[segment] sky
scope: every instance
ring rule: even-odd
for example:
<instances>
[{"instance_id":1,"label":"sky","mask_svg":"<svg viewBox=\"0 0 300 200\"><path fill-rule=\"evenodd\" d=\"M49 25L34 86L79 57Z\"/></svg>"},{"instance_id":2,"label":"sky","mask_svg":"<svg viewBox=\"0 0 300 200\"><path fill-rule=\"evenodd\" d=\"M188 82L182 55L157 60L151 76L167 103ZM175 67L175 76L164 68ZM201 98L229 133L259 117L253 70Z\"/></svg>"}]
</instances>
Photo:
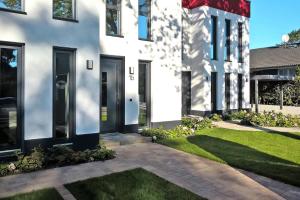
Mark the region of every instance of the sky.
<instances>
[{"instance_id":1,"label":"sky","mask_svg":"<svg viewBox=\"0 0 300 200\"><path fill-rule=\"evenodd\" d=\"M282 35L286 34L296 29L300 29L300 0L251 0L251 8L250 31L250 49L272 46L281 43Z\"/></svg>"}]
</instances>

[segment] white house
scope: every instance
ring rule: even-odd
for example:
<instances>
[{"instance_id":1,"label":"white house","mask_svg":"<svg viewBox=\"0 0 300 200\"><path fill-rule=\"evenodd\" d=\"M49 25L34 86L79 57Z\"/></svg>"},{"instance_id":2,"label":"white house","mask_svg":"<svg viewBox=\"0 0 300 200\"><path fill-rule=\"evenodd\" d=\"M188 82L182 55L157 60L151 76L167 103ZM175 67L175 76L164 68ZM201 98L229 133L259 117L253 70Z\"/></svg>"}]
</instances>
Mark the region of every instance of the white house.
<instances>
[{"instance_id":1,"label":"white house","mask_svg":"<svg viewBox=\"0 0 300 200\"><path fill-rule=\"evenodd\" d=\"M205 115L213 113L221 113L243 109L250 109L249 95L250 91L249 52L249 30L250 2L246 0L189 0L183 2L183 80L185 80L185 84L183 84L183 94L190 94L183 96L183 112L186 114Z\"/></svg>"},{"instance_id":2,"label":"white house","mask_svg":"<svg viewBox=\"0 0 300 200\"><path fill-rule=\"evenodd\" d=\"M215 0L206 1L158 0L20 0L12 1L0 0L0 152L9 153L19 149L25 152L38 145L48 147L59 144L67 144L79 149L89 148L98 144L99 133L116 132L135 132L146 127L173 127L180 123L183 111L189 110L195 114L206 114L212 111L211 100L211 72L217 72L216 100L212 102L216 104L216 110L226 110L224 73L230 73L230 110L249 108L249 19L249 15L230 10L230 12L212 5L202 5L201 2L215 2ZM223 55L225 42L224 35L225 19L231 20L230 27L230 62L224 62ZM212 24L212 15L217 17L218 30L214 47L218 60L210 60ZM242 53L243 63L238 61L238 23L242 23ZM238 75L242 73L242 106L238 102ZM233 5L243 2L250 3L245 0L222 0ZM191 97L187 94L187 90L191 90ZM187 75L191 72L191 80Z\"/></svg>"}]
</instances>

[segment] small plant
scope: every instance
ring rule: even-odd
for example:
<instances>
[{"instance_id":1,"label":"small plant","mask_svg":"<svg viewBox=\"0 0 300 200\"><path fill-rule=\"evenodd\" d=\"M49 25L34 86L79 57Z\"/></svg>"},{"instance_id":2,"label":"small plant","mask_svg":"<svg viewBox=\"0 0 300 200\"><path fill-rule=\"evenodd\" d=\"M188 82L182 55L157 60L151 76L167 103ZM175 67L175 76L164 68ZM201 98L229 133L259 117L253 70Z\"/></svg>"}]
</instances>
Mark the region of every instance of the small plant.
<instances>
[{"instance_id":1,"label":"small plant","mask_svg":"<svg viewBox=\"0 0 300 200\"><path fill-rule=\"evenodd\" d=\"M217 114L213 114L210 118L211 120L217 122L222 121L222 116Z\"/></svg>"}]
</instances>

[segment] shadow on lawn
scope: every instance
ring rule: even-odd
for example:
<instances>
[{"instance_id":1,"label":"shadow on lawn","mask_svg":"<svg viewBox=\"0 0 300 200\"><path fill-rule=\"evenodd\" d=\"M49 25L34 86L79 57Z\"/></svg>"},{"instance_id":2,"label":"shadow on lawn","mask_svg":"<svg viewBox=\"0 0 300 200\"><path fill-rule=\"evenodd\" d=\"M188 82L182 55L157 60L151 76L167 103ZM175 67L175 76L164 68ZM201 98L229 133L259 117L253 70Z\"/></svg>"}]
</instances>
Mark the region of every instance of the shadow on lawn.
<instances>
[{"instance_id":1,"label":"shadow on lawn","mask_svg":"<svg viewBox=\"0 0 300 200\"><path fill-rule=\"evenodd\" d=\"M221 159L228 164L234 167L250 171L294 185L300 186L300 165L268 154L261 152L249 147L229 141L224 140L217 138L204 135L194 136L187 139L190 143L194 144L206 151Z\"/></svg>"}]
</instances>

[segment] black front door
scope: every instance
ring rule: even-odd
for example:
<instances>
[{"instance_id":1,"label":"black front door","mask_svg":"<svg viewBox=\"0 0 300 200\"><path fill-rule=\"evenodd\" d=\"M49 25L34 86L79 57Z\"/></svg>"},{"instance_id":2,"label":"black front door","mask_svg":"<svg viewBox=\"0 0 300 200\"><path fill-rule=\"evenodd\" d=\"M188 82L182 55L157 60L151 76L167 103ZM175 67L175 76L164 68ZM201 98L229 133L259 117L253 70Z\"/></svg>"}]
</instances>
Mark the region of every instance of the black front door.
<instances>
[{"instance_id":1,"label":"black front door","mask_svg":"<svg viewBox=\"0 0 300 200\"><path fill-rule=\"evenodd\" d=\"M5 46L0 45L0 109L0 151L11 150L20 148L21 128L22 123L21 114L22 75L22 58L21 47Z\"/></svg>"},{"instance_id":2,"label":"black front door","mask_svg":"<svg viewBox=\"0 0 300 200\"><path fill-rule=\"evenodd\" d=\"M242 74L238 74L238 107L240 111L243 107L243 76Z\"/></svg>"},{"instance_id":3,"label":"black front door","mask_svg":"<svg viewBox=\"0 0 300 200\"><path fill-rule=\"evenodd\" d=\"M185 116L190 114L191 112L191 72L189 71L185 71L187 72L182 72L182 115Z\"/></svg>"},{"instance_id":4,"label":"black front door","mask_svg":"<svg viewBox=\"0 0 300 200\"><path fill-rule=\"evenodd\" d=\"M121 117L122 113L121 112L121 76L122 60L118 59L106 58L101 58L101 132L103 133L116 132L120 131Z\"/></svg>"},{"instance_id":5,"label":"black front door","mask_svg":"<svg viewBox=\"0 0 300 200\"><path fill-rule=\"evenodd\" d=\"M212 113L216 113L217 111L217 72L212 72L211 75L211 105Z\"/></svg>"},{"instance_id":6,"label":"black front door","mask_svg":"<svg viewBox=\"0 0 300 200\"><path fill-rule=\"evenodd\" d=\"M74 125L75 119L74 115L75 111L74 104L74 100L75 96L74 92L75 84L75 55L74 51L61 49L54 49L54 94L53 98L54 106L54 137L57 143L64 143L68 141L71 137L71 135L74 131Z\"/></svg>"}]
</instances>

